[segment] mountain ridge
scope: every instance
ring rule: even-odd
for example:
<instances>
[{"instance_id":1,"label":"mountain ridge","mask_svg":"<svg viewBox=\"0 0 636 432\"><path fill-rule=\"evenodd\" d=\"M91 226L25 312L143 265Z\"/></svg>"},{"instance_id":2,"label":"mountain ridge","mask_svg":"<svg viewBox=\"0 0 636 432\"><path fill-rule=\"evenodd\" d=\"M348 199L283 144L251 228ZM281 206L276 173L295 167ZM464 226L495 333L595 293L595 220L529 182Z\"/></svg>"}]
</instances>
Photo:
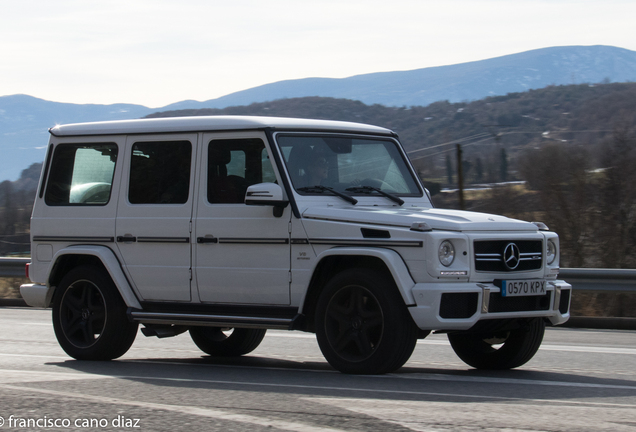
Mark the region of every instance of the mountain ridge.
<instances>
[{"instance_id":1,"label":"mountain ridge","mask_svg":"<svg viewBox=\"0 0 636 432\"><path fill-rule=\"evenodd\" d=\"M140 118L156 112L183 109L220 108L249 105L254 103L303 97L327 97L360 101L367 105L377 104L391 107L426 106L437 101L461 102L556 85L570 84L574 81L590 83L636 81L636 52L621 48L605 46L574 46L545 48L479 61L405 71L372 73L343 78L307 78L283 81L267 84L206 101L182 101L159 108L151 108L134 104L77 104L48 101L27 95L0 96L0 180L17 178L22 170L34 162L40 162L44 157L49 128L56 124Z\"/></svg>"}]
</instances>

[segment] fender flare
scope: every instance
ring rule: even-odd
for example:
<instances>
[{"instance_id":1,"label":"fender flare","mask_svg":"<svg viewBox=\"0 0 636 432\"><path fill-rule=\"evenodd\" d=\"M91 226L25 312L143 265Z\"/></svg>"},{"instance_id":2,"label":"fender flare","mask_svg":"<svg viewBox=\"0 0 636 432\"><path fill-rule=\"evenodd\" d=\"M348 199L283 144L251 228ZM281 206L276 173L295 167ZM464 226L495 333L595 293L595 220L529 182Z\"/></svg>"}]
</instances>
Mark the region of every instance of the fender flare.
<instances>
[{"instance_id":1,"label":"fender flare","mask_svg":"<svg viewBox=\"0 0 636 432\"><path fill-rule=\"evenodd\" d=\"M99 259L110 276L127 306L138 309L142 309L137 297L123 271L120 263L112 250L108 247L96 245L82 245L78 246L69 246L60 250L56 253L51 261L51 265L46 273L50 279L51 271L60 258L67 255L88 255L93 256ZM47 279L47 284L51 290L50 284Z\"/></svg>"},{"instance_id":2,"label":"fender flare","mask_svg":"<svg viewBox=\"0 0 636 432\"><path fill-rule=\"evenodd\" d=\"M361 256L377 258L383 261L387 267L406 305L412 305L416 303L411 289L415 286L415 282L411 276L409 271L405 263L400 254L393 250L380 248L341 247L337 247L323 251L317 256L316 263L311 270L312 276L320 264L325 258L336 256ZM305 302L309 287L307 287L305 294L301 300L300 305L304 311Z\"/></svg>"}]
</instances>

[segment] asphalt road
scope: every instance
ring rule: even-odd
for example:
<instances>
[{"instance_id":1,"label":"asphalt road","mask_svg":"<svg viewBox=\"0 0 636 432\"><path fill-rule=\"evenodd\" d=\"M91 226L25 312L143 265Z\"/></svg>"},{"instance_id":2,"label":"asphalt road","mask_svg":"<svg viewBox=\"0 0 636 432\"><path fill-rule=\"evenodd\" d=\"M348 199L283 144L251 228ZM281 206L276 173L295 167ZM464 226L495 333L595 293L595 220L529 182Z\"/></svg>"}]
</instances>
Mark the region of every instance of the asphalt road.
<instances>
[{"instance_id":1,"label":"asphalt road","mask_svg":"<svg viewBox=\"0 0 636 432\"><path fill-rule=\"evenodd\" d=\"M312 334L270 330L258 350L240 359L222 360L203 355L185 334L169 339L146 338L140 333L131 350L119 360L110 362L81 362L69 359L57 344L50 322L50 310L0 307L0 430L78 430L211 431L294 431L305 432L356 431L636 431L636 332L548 328L541 350L526 366L512 371L483 372L470 369L455 356L444 335L433 335L419 342L412 359L398 372L382 376L349 376L333 371L323 358Z\"/></svg>"}]
</instances>

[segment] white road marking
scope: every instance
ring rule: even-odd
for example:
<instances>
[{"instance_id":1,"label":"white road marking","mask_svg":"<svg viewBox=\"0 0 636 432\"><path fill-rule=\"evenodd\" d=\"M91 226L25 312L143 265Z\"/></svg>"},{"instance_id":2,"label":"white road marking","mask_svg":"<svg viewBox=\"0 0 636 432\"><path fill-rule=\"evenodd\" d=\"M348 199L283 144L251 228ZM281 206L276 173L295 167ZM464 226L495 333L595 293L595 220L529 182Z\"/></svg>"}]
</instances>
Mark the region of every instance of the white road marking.
<instances>
[{"instance_id":1,"label":"white road marking","mask_svg":"<svg viewBox=\"0 0 636 432\"><path fill-rule=\"evenodd\" d=\"M43 355L25 354L16 354L4 353L0 353L0 357L17 357L36 358L40 358L59 359L63 359L68 360L72 358L65 356Z\"/></svg>"},{"instance_id":2,"label":"white road marking","mask_svg":"<svg viewBox=\"0 0 636 432\"><path fill-rule=\"evenodd\" d=\"M400 378L410 380L441 381L498 384L529 385L567 387L590 388L618 389L636 390L636 386L601 384L561 381L532 380L524 379L503 378L491 377L463 376L439 374L418 373L412 374L390 374L383 376L378 376L378 378Z\"/></svg>"},{"instance_id":3,"label":"white road marking","mask_svg":"<svg viewBox=\"0 0 636 432\"><path fill-rule=\"evenodd\" d=\"M549 344L541 344L540 350L551 351L576 352L611 354L619 354L636 355L636 349L632 348L603 347L589 346L561 345ZM272 332L268 332L266 337L292 338L315 339L315 336L301 333L296 333L290 332L286 333L280 332ZM427 345L450 346L448 340L425 339L421 340L418 340L418 345Z\"/></svg>"},{"instance_id":4,"label":"white road marking","mask_svg":"<svg viewBox=\"0 0 636 432\"><path fill-rule=\"evenodd\" d=\"M454 402L422 401L404 401L369 399L308 397L303 399L313 402L317 402L376 418L386 422L397 424L415 431L425 432L457 430L468 431L518 431L523 430L542 431L565 430L589 430L591 424L598 425L600 419L602 426L599 430L632 432L636 415L636 407L632 405L608 404L601 405L572 401L558 401L558 406L550 405L555 401L535 400L515 400L511 403L488 401L478 401L468 404L462 404L460 410Z\"/></svg>"},{"instance_id":5,"label":"white road marking","mask_svg":"<svg viewBox=\"0 0 636 432\"><path fill-rule=\"evenodd\" d=\"M60 372L50 372L27 370L22 370L0 369L0 383L6 384L11 383L45 382L54 381L80 380L89 379L111 379L115 377L107 375L101 375L82 373L70 372L72 373Z\"/></svg>"},{"instance_id":6,"label":"white road marking","mask_svg":"<svg viewBox=\"0 0 636 432\"><path fill-rule=\"evenodd\" d=\"M221 384L226 385L251 386L338 391L365 392L373 392L391 394L401 394L445 396L510 400L506 397L468 395L461 393L446 393L364 388L356 387L283 384L263 382L254 382L198 379L153 376L125 375L105 375L89 373L45 372L22 370L0 369L0 383L5 376L13 382L59 381L66 379L93 379L110 378L195 383ZM389 374L385 375L364 375L370 379L395 379L431 381L462 382L495 384L528 385L585 388L631 390L636 391L636 386L586 383L580 382L551 381L503 378L462 376L438 374ZM251 369L273 370L290 370L277 368L255 368ZM194 366L188 363L177 363L183 365ZM224 367L235 368L233 365Z\"/></svg>"},{"instance_id":7,"label":"white road marking","mask_svg":"<svg viewBox=\"0 0 636 432\"><path fill-rule=\"evenodd\" d=\"M546 344L541 344L540 350L552 351L575 352L592 353L615 354L621 354L636 355L636 349L630 348L605 347L585 346L554 345Z\"/></svg>"},{"instance_id":8,"label":"white road marking","mask_svg":"<svg viewBox=\"0 0 636 432\"><path fill-rule=\"evenodd\" d=\"M196 416L212 418L219 420L242 423L298 432L345 432L344 430L310 425L310 424L263 418L250 415L241 414L237 414L226 411L196 407L197 406L177 405L128 400L116 398L52 390L20 387L0 384L0 388L23 392L34 392L59 397L78 399L84 402L89 401L97 403L103 403L112 404L120 406L131 406L149 409L169 411Z\"/></svg>"}]
</instances>

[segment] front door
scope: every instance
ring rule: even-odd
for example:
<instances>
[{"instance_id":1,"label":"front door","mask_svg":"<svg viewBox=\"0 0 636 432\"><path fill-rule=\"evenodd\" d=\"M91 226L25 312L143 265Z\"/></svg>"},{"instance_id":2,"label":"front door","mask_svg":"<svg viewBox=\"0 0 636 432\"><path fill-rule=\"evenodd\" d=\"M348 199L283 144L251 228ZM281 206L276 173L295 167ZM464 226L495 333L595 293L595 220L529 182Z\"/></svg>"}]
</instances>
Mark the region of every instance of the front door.
<instances>
[{"instance_id":1,"label":"front door","mask_svg":"<svg viewBox=\"0 0 636 432\"><path fill-rule=\"evenodd\" d=\"M265 144L266 138L262 132L235 134L204 134L202 142L201 173L195 223L195 235L194 266L199 297L202 302L241 304L251 304L290 305L290 241L289 226L291 211L288 206L281 217L274 217L272 206L250 206L243 204L247 186L264 182L277 182L277 178Z\"/></svg>"},{"instance_id":2,"label":"front door","mask_svg":"<svg viewBox=\"0 0 636 432\"><path fill-rule=\"evenodd\" d=\"M196 158L197 134L178 135L147 137L129 137L126 146L127 155L124 167L124 180L119 196L118 213L116 223L116 241L124 262L124 267L143 301L191 301L191 222L195 174L193 162Z\"/></svg>"}]
</instances>

